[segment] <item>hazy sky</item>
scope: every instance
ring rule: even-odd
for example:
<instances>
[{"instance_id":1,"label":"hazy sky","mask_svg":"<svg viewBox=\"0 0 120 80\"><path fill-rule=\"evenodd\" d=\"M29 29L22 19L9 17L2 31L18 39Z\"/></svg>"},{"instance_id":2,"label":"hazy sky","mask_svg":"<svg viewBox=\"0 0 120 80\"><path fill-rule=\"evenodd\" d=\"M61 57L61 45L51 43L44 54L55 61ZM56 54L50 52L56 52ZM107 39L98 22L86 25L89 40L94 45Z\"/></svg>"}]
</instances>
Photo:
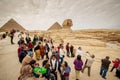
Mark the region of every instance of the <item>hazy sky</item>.
<instances>
[{"instance_id":1,"label":"hazy sky","mask_svg":"<svg viewBox=\"0 0 120 80\"><path fill-rule=\"evenodd\" d=\"M20 24L27 29L31 30L35 29L36 31L37 29L44 30L48 29L51 25L57 21L57 23L58 21L61 25L64 20L65 19L69 18L73 20L73 25L72 29L92 29L97 28L102 29L100 28L105 28L112 29L110 28L116 29L120 29L120 0L0 0L0 27L5 24L8 20L12 18L14 19Z\"/></svg>"}]
</instances>

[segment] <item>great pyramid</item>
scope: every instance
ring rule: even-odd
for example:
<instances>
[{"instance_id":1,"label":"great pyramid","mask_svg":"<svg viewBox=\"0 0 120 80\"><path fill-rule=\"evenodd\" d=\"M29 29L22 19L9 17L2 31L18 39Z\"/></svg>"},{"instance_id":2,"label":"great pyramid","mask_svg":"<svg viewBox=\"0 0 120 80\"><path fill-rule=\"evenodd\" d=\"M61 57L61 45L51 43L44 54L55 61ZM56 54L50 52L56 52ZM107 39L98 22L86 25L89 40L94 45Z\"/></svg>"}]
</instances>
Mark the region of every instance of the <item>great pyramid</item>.
<instances>
[{"instance_id":1,"label":"great pyramid","mask_svg":"<svg viewBox=\"0 0 120 80\"><path fill-rule=\"evenodd\" d=\"M56 22L47 30L57 30L62 29L61 25L57 22Z\"/></svg>"},{"instance_id":2,"label":"great pyramid","mask_svg":"<svg viewBox=\"0 0 120 80\"><path fill-rule=\"evenodd\" d=\"M0 32L8 31L8 33L11 29L15 28L14 29L21 31L25 31L25 29L13 19L11 19L0 28Z\"/></svg>"}]
</instances>

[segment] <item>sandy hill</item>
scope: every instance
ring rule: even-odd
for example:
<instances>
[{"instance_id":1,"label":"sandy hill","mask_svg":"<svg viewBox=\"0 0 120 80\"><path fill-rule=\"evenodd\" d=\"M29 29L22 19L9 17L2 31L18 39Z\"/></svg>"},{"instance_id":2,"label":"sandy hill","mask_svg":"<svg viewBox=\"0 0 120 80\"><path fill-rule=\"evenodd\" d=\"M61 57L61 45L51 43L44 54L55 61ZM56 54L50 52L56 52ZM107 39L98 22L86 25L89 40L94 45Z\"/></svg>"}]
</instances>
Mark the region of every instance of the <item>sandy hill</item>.
<instances>
[{"instance_id":1,"label":"sandy hill","mask_svg":"<svg viewBox=\"0 0 120 80\"><path fill-rule=\"evenodd\" d=\"M47 30L57 30L62 29L61 25L57 22L56 22Z\"/></svg>"},{"instance_id":2,"label":"sandy hill","mask_svg":"<svg viewBox=\"0 0 120 80\"><path fill-rule=\"evenodd\" d=\"M11 19L0 28L0 32L9 31L14 28L14 29L22 31L25 31L25 29L13 19Z\"/></svg>"}]
</instances>

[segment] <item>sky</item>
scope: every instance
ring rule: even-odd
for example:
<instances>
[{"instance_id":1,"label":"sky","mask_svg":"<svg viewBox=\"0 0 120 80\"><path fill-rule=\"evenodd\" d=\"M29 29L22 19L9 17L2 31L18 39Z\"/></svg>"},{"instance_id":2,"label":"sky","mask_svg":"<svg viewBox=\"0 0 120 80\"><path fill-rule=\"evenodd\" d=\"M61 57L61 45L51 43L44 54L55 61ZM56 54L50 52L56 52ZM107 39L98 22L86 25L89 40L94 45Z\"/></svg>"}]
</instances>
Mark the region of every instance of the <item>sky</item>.
<instances>
[{"instance_id":1,"label":"sky","mask_svg":"<svg viewBox=\"0 0 120 80\"><path fill-rule=\"evenodd\" d=\"M120 0L0 0L0 27L2 27L6 22L12 18L15 20L26 29L29 30L47 30L50 26L56 22L60 23L61 26L63 22L66 19L72 19L73 23L72 29L74 30L83 29L120 29Z\"/></svg>"}]
</instances>

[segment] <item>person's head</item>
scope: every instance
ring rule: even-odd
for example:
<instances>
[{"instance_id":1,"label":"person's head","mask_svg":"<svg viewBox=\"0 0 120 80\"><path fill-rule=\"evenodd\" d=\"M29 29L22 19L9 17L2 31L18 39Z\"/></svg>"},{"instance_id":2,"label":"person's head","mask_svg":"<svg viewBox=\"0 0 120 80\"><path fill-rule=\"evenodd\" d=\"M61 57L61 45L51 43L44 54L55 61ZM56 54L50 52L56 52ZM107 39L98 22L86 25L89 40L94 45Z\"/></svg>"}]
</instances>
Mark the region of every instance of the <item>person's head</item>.
<instances>
[{"instance_id":1,"label":"person's head","mask_svg":"<svg viewBox=\"0 0 120 80\"><path fill-rule=\"evenodd\" d=\"M38 45L41 45L41 42L38 42Z\"/></svg>"},{"instance_id":2,"label":"person's head","mask_svg":"<svg viewBox=\"0 0 120 80\"><path fill-rule=\"evenodd\" d=\"M22 48L24 48L25 44L24 46L24 43L21 43L20 46Z\"/></svg>"},{"instance_id":3,"label":"person's head","mask_svg":"<svg viewBox=\"0 0 120 80\"><path fill-rule=\"evenodd\" d=\"M60 48L62 45L63 44L59 44Z\"/></svg>"},{"instance_id":4,"label":"person's head","mask_svg":"<svg viewBox=\"0 0 120 80\"><path fill-rule=\"evenodd\" d=\"M31 60L29 64L30 64L33 69L36 65L36 60Z\"/></svg>"},{"instance_id":5,"label":"person's head","mask_svg":"<svg viewBox=\"0 0 120 80\"><path fill-rule=\"evenodd\" d=\"M34 36L35 37L37 37L36 33Z\"/></svg>"},{"instance_id":6,"label":"person's head","mask_svg":"<svg viewBox=\"0 0 120 80\"><path fill-rule=\"evenodd\" d=\"M44 39L44 42L47 43L47 41L48 40Z\"/></svg>"},{"instance_id":7,"label":"person's head","mask_svg":"<svg viewBox=\"0 0 120 80\"><path fill-rule=\"evenodd\" d=\"M66 44L69 45L69 43Z\"/></svg>"},{"instance_id":8,"label":"person's head","mask_svg":"<svg viewBox=\"0 0 120 80\"><path fill-rule=\"evenodd\" d=\"M81 62L81 56L79 55L77 55L77 60L80 60Z\"/></svg>"},{"instance_id":9,"label":"person's head","mask_svg":"<svg viewBox=\"0 0 120 80\"><path fill-rule=\"evenodd\" d=\"M78 47L79 50L81 50L81 47Z\"/></svg>"},{"instance_id":10,"label":"person's head","mask_svg":"<svg viewBox=\"0 0 120 80\"><path fill-rule=\"evenodd\" d=\"M52 47L53 50L55 48L53 44Z\"/></svg>"},{"instance_id":11,"label":"person's head","mask_svg":"<svg viewBox=\"0 0 120 80\"><path fill-rule=\"evenodd\" d=\"M88 53L89 53L89 51L85 52Z\"/></svg>"},{"instance_id":12,"label":"person's head","mask_svg":"<svg viewBox=\"0 0 120 80\"><path fill-rule=\"evenodd\" d=\"M106 58L108 61L110 57L108 56L106 56Z\"/></svg>"},{"instance_id":13,"label":"person's head","mask_svg":"<svg viewBox=\"0 0 120 80\"><path fill-rule=\"evenodd\" d=\"M65 60L62 65L61 65L64 71L68 66L68 64Z\"/></svg>"},{"instance_id":14,"label":"person's head","mask_svg":"<svg viewBox=\"0 0 120 80\"><path fill-rule=\"evenodd\" d=\"M54 60L56 59L56 56L54 55L52 55L51 59Z\"/></svg>"},{"instance_id":15,"label":"person's head","mask_svg":"<svg viewBox=\"0 0 120 80\"><path fill-rule=\"evenodd\" d=\"M26 75L30 73L32 73L32 67L29 65L27 65L23 67L22 71L22 75Z\"/></svg>"},{"instance_id":16,"label":"person's head","mask_svg":"<svg viewBox=\"0 0 120 80\"><path fill-rule=\"evenodd\" d=\"M68 64L65 60L63 63L63 66L68 67Z\"/></svg>"},{"instance_id":17,"label":"person's head","mask_svg":"<svg viewBox=\"0 0 120 80\"><path fill-rule=\"evenodd\" d=\"M95 58L95 54L94 56L92 53L91 58Z\"/></svg>"},{"instance_id":18,"label":"person's head","mask_svg":"<svg viewBox=\"0 0 120 80\"><path fill-rule=\"evenodd\" d=\"M24 37L21 37L21 40L24 40Z\"/></svg>"},{"instance_id":19,"label":"person's head","mask_svg":"<svg viewBox=\"0 0 120 80\"><path fill-rule=\"evenodd\" d=\"M120 59L118 58L116 58L116 61L120 62Z\"/></svg>"},{"instance_id":20,"label":"person's head","mask_svg":"<svg viewBox=\"0 0 120 80\"><path fill-rule=\"evenodd\" d=\"M49 64L49 60L47 59L42 62L42 66L46 66L44 65Z\"/></svg>"},{"instance_id":21,"label":"person's head","mask_svg":"<svg viewBox=\"0 0 120 80\"><path fill-rule=\"evenodd\" d=\"M24 50L28 50L28 48L26 44L22 43L23 44L23 48Z\"/></svg>"},{"instance_id":22,"label":"person's head","mask_svg":"<svg viewBox=\"0 0 120 80\"><path fill-rule=\"evenodd\" d=\"M56 47L54 47L55 51L57 51L59 49Z\"/></svg>"},{"instance_id":23,"label":"person's head","mask_svg":"<svg viewBox=\"0 0 120 80\"><path fill-rule=\"evenodd\" d=\"M31 51L27 51L28 55L31 57L33 57L33 52Z\"/></svg>"},{"instance_id":24,"label":"person's head","mask_svg":"<svg viewBox=\"0 0 120 80\"><path fill-rule=\"evenodd\" d=\"M29 36L29 33L27 33L27 36Z\"/></svg>"}]
</instances>

